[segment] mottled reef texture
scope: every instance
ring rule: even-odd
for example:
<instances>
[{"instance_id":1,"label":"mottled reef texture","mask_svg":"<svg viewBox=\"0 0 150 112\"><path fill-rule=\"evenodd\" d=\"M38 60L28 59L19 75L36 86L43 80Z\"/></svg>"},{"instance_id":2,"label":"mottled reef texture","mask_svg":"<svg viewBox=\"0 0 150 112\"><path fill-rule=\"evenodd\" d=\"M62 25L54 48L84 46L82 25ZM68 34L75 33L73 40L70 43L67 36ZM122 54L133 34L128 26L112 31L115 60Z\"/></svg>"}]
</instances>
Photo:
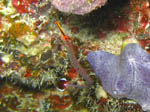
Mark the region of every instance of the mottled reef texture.
<instances>
[{"instance_id":1,"label":"mottled reef texture","mask_svg":"<svg viewBox=\"0 0 150 112\"><path fill-rule=\"evenodd\" d=\"M89 51L93 51L101 49L114 54L120 54L123 41L131 37L137 40L142 47L149 52L150 50L150 43L149 39L150 34L149 30L150 16L149 0L109 0L100 8L96 9L90 13L81 16L77 15L64 13L59 11L51 4L51 0L1 0L0 3L0 112L16 112L14 111L23 112L142 112L141 107L133 101L128 99L117 99L112 97L104 91L99 80L96 78L94 73L87 60L87 55ZM65 47L64 43L61 40L61 34L55 24L55 21L59 21L65 33L70 37L70 41L73 45L75 55L82 66L87 70L89 75L94 81L93 86L79 90L78 88L71 89L64 86L68 83L75 83L86 84L84 80L70 64L69 53ZM88 1L92 3L92 0ZM61 79L66 79L65 81Z\"/></svg>"}]
</instances>

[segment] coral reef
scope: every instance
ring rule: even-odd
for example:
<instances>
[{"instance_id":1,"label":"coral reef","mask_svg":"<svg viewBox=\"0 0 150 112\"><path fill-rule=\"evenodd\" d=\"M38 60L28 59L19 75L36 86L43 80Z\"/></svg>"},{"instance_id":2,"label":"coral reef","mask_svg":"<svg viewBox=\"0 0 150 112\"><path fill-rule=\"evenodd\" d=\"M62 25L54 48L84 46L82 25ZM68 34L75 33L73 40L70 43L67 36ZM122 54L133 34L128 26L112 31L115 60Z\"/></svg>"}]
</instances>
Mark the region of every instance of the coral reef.
<instances>
[{"instance_id":1,"label":"coral reef","mask_svg":"<svg viewBox=\"0 0 150 112\"><path fill-rule=\"evenodd\" d=\"M113 0L103 1L103 7L99 8L99 6L92 5L93 0L89 0L82 2L90 4L84 4L85 7L90 6L88 10L76 10L77 11L83 11L81 16L59 12L53 4L53 0L0 0L0 94L0 111L5 112L13 112L17 111L22 112L96 112L142 112L141 106L131 100L114 98L105 91L104 90L100 81L96 78L94 73L87 60L87 55L90 51L103 50L114 54L119 55L122 48L123 41L131 37L135 38L143 48L149 52L149 1L145 0ZM85 69L87 73L93 80L93 84L88 88L79 89L66 87L67 84L77 85L75 84L83 85L87 84L85 79L81 75L79 71L74 68L70 59L70 53L61 37L62 36L55 23L57 21L59 21L66 35L70 36L69 41L72 46L76 61ZM74 13L75 9L71 12L68 13ZM78 0L74 3L80 2ZM95 0L96 2L101 0Z\"/></svg>"}]
</instances>

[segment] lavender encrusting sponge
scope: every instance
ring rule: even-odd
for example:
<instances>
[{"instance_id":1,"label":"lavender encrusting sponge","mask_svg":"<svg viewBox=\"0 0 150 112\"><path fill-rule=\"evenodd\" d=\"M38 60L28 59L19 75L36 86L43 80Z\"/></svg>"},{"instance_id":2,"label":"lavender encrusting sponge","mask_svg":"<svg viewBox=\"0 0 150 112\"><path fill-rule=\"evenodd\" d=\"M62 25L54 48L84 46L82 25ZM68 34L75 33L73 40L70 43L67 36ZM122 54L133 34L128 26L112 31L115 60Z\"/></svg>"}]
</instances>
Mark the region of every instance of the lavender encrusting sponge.
<instances>
[{"instance_id":1,"label":"lavender encrusting sponge","mask_svg":"<svg viewBox=\"0 0 150 112\"><path fill-rule=\"evenodd\" d=\"M108 0L52 0L52 5L56 7L58 10L63 12L75 14L79 15L83 15L88 13L97 8L103 6L106 2Z\"/></svg>"},{"instance_id":2,"label":"lavender encrusting sponge","mask_svg":"<svg viewBox=\"0 0 150 112\"><path fill-rule=\"evenodd\" d=\"M149 110L150 110L150 55L143 49L137 44L131 43L133 44L128 44L123 50L119 56L117 56L107 52L99 50L100 51L93 51L88 54L88 60L94 70L96 74L97 78L101 80L103 88L111 95L114 97L119 98L128 98L133 100L137 102L141 106L144 111Z\"/></svg>"}]
</instances>

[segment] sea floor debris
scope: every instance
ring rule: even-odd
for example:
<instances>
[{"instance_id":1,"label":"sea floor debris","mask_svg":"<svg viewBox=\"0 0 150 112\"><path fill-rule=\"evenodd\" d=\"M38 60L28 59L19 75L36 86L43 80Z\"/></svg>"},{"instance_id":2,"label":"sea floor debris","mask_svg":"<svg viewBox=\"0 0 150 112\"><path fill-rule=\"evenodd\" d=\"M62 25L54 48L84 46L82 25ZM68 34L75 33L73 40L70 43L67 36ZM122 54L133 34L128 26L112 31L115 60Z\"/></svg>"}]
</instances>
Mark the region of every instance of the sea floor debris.
<instances>
[{"instance_id":1,"label":"sea floor debris","mask_svg":"<svg viewBox=\"0 0 150 112\"><path fill-rule=\"evenodd\" d=\"M0 3L0 94L0 111L5 112L12 112L16 111L27 112L75 112L102 112L142 112L141 107L133 101L128 99L117 99L112 97L104 91L101 85L101 82L95 78L95 74L87 61L87 55L89 51L93 51L101 49L114 54L120 54L123 41L131 37L135 38L143 48L149 52L150 47L149 40L150 33L149 26L149 0L110 0L102 7L88 14L80 16L71 14L67 14L60 12L51 5L51 0L1 0ZM70 37L70 41L74 48L76 56L79 62L87 71L90 77L94 80L93 84L90 88L74 89L67 88L62 91L58 90L59 81L64 78L69 82L73 83L86 84L84 80L74 69L69 60L68 52L63 43L60 39L61 35L55 24L56 21L59 21L63 28L65 33ZM62 85L65 84L61 82Z\"/></svg>"}]
</instances>

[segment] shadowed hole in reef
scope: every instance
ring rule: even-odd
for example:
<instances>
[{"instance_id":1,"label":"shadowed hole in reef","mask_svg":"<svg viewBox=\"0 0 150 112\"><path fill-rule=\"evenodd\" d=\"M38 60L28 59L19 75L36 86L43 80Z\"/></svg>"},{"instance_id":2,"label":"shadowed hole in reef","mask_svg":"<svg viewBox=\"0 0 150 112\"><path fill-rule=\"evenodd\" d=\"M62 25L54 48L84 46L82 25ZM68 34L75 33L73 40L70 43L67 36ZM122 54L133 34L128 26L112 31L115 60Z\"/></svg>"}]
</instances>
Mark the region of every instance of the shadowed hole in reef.
<instances>
[{"instance_id":1,"label":"shadowed hole in reef","mask_svg":"<svg viewBox=\"0 0 150 112\"><path fill-rule=\"evenodd\" d=\"M90 33L95 33L96 30L100 28L106 31L110 31L113 30L116 24L117 20L117 18L125 16L127 16L125 10L129 10L130 8L130 0L108 0L106 4L100 8L97 9L88 14L83 15L75 15L71 14L59 13L59 17L61 17L63 21L64 24L66 24L66 23L71 26L71 25L75 26L79 26L81 30L82 29L88 29Z\"/></svg>"},{"instance_id":2,"label":"shadowed hole in reef","mask_svg":"<svg viewBox=\"0 0 150 112\"><path fill-rule=\"evenodd\" d=\"M107 20L113 21L114 18L115 20L115 18L124 14L125 15L122 11L125 7L130 7L130 5L129 0L108 0L108 1L105 6L102 7L92 12L87 15L85 15L85 19L83 16L83 24L85 20L86 24L84 25L90 27L95 28L97 26L102 25L100 26L108 24L107 22L108 22ZM108 28L111 28L110 23Z\"/></svg>"}]
</instances>

